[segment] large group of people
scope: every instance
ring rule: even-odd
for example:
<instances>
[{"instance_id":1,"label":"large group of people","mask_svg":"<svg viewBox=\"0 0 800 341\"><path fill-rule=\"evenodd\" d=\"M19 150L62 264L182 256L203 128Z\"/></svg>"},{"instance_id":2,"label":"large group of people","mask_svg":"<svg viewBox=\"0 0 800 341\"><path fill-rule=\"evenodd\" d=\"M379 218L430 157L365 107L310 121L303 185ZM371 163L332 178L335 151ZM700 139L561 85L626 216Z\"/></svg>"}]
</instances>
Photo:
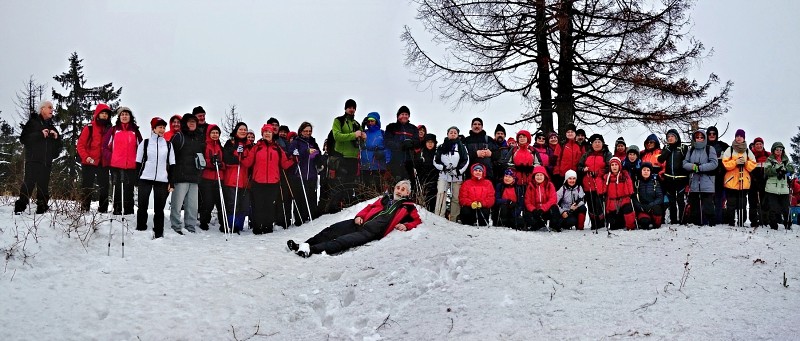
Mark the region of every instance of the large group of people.
<instances>
[{"instance_id":1,"label":"large group of people","mask_svg":"<svg viewBox=\"0 0 800 341\"><path fill-rule=\"evenodd\" d=\"M343 115L333 118L327 138L321 146L313 136L313 124L303 121L295 133L272 117L255 131L243 122L237 123L224 143L220 126L207 123L201 105L184 115L149 120L149 135L139 129L133 110L122 106L114 111L103 103L96 106L91 124L83 128L76 147L82 168L82 210L89 211L93 200L99 201L98 211L121 215L134 214L134 188L138 188L137 230L147 230L150 196L152 192L155 215L152 223L156 238L162 237L167 198L171 195L169 226L178 234L209 229L215 208L220 231L228 227L236 233L248 228L255 234L271 233L276 226L298 225L393 189L395 195L386 195L363 210L355 220L330 227L304 244L290 243L289 247L305 256L379 238L395 229L407 231L420 223L412 201L436 215L462 224L503 226L521 230L588 228L631 229L659 228L663 223L707 225L757 226L791 227L790 207L797 206L800 184L791 176L795 170L781 142L774 142L768 151L762 138L747 142L744 130L738 129L730 145L719 140L719 131L714 127L693 132L687 145L678 130L670 129L663 138L653 134L646 138L641 149L619 137L610 148L601 134L588 134L569 123L563 136L520 130L510 137L499 123L492 136L486 132L482 118L473 118L465 135L456 125L447 129L441 142L423 126L411 124L411 110L404 105L397 110L395 121L383 126L380 113L370 112L361 120L356 119L356 101L346 100ZM23 212L37 187L37 213L47 212L49 172L54 158L62 152L61 137L52 123L53 104L45 101L25 126L20 137L25 147L26 173L14 213ZM397 209L406 212L395 219Z\"/></svg>"}]
</instances>

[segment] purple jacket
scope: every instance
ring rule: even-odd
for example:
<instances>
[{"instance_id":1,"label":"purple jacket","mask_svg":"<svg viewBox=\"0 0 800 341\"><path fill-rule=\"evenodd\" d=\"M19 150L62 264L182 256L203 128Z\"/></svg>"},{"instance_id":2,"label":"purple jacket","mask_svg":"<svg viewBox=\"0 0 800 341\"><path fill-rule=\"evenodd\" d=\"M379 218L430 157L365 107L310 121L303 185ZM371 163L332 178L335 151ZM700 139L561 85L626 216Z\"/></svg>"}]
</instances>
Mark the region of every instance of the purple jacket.
<instances>
[{"instance_id":1,"label":"purple jacket","mask_svg":"<svg viewBox=\"0 0 800 341\"><path fill-rule=\"evenodd\" d=\"M307 140L299 136L291 142L287 148L287 152L289 156L297 160L296 166L289 169L289 174L294 177L299 178L301 172L303 181L317 181L317 171L315 167L315 160L320 154L320 148L313 137L309 137ZM314 149L314 153L310 153L310 149Z\"/></svg>"}]
</instances>

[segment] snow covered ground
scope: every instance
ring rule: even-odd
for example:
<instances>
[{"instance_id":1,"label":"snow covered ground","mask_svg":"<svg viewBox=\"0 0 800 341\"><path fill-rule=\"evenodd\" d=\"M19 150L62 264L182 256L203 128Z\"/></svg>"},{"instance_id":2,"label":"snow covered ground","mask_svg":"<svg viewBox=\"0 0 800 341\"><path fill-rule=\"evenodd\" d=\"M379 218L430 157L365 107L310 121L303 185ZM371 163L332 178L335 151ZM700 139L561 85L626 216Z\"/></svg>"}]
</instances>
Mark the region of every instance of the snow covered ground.
<instances>
[{"instance_id":1,"label":"snow covered ground","mask_svg":"<svg viewBox=\"0 0 800 341\"><path fill-rule=\"evenodd\" d=\"M461 226L422 211L423 225L409 232L395 232L382 240L335 256L317 255L305 260L286 250L286 239L304 240L331 223L351 218L364 203L335 215L324 216L310 224L258 237L248 233L227 240L215 229L181 237L167 228L163 240L151 240L151 232L129 231L125 238L125 258L121 258L121 224L115 221L111 255L107 257L109 225L105 221L86 239L88 228L83 222L77 232L64 233L74 216L46 214L34 224L33 215L12 216L10 205L0 206L0 249L6 257L0 280L0 340L301 340L441 340L623 339L638 338L700 340L797 339L800 328L800 228L790 231L746 228L669 226L653 231L614 232L567 231L562 233L521 232L498 228Z\"/></svg>"}]
</instances>

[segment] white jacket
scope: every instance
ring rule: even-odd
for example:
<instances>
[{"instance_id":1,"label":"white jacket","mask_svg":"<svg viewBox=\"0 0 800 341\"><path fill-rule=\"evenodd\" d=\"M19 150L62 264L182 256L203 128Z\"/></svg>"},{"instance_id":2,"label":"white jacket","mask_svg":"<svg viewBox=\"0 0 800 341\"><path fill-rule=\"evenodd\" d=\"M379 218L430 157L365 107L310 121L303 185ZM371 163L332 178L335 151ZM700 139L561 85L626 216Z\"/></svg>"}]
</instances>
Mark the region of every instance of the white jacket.
<instances>
[{"instance_id":1,"label":"white jacket","mask_svg":"<svg viewBox=\"0 0 800 341\"><path fill-rule=\"evenodd\" d=\"M167 183L169 181L168 174L168 165L175 165L175 153L166 140L154 133L151 133L151 138L144 140L138 146L137 151L136 162L141 164L146 151L147 155L146 161L142 168L141 173L139 178L143 180L148 180ZM147 151L144 150L145 146L145 141L149 141L147 144Z\"/></svg>"},{"instance_id":2,"label":"white jacket","mask_svg":"<svg viewBox=\"0 0 800 341\"><path fill-rule=\"evenodd\" d=\"M437 149L436 155L434 159L434 167L440 172L439 179L440 181L451 182L463 182L465 172L469 166L469 156L465 146L460 142L458 142L453 144L449 150L445 150L443 143ZM463 161L462 165L459 169L459 161ZM460 155L463 151L464 155Z\"/></svg>"}]
</instances>

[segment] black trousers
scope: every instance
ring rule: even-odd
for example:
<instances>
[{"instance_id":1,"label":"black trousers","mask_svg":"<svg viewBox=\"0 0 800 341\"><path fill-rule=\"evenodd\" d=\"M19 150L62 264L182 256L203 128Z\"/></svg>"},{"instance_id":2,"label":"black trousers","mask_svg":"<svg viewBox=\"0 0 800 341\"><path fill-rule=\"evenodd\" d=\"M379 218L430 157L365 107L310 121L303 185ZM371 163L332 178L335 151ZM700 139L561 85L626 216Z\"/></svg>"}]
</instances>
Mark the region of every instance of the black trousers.
<instances>
[{"instance_id":1,"label":"black trousers","mask_svg":"<svg viewBox=\"0 0 800 341\"><path fill-rule=\"evenodd\" d=\"M221 227L225 218L222 212L222 203L220 193L219 182L215 180L202 179L199 185L199 195L205 199L199 203L199 218L201 226L207 227L211 220L211 212L215 206L217 210L218 221Z\"/></svg>"},{"instance_id":2,"label":"black trousers","mask_svg":"<svg viewBox=\"0 0 800 341\"><path fill-rule=\"evenodd\" d=\"M725 211L725 222L732 226L733 226L739 217L742 220L737 222L743 226L745 221L747 220L747 213L745 209L747 202L747 198L748 190L738 190L726 189L726 197L727 199ZM741 217L737 216L741 215Z\"/></svg>"},{"instance_id":3,"label":"black trousers","mask_svg":"<svg viewBox=\"0 0 800 341\"><path fill-rule=\"evenodd\" d=\"M51 173L51 167L41 163L30 162L26 162L24 178L20 191L20 197L15 203L15 212L23 212L30 202L30 198L33 193L34 189L36 189L37 210L44 210L47 206L49 198L49 184Z\"/></svg>"},{"instance_id":4,"label":"black trousers","mask_svg":"<svg viewBox=\"0 0 800 341\"><path fill-rule=\"evenodd\" d=\"M579 215L583 215L584 219L587 211L586 205L582 205L577 207L574 211L567 211L568 215L565 219L560 213L560 211L556 212L552 220L554 226L563 229L568 229L574 226L577 228L583 228L583 226L579 226L579 222L581 223L585 222L579 219Z\"/></svg>"},{"instance_id":5,"label":"black trousers","mask_svg":"<svg viewBox=\"0 0 800 341\"><path fill-rule=\"evenodd\" d=\"M82 191L82 196L81 208L86 211L88 211L95 192L97 195L97 199L99 202L99 206L98 211L102 213L107 211L109 202L109 168L89 165L82 165L82 181L81 185ZM95 189L95 183L97 186Z\"/></svg>"},{"instance_id":6,"label":"black trousers","mask_svg":"<svg viewBox=\"0 0 800 341\"><path fill-rule=\"evenodd\" d=\"M662 184L664 191L664 193L668 199L668 203L665 210L669 211L670 223L675 224L680 224L685 221L683 215L685 211L685 193L686 187L689 183L689 177L675 178L665 175Z\"/></svg>"},{"instance_id":7,"label":"black trousers","mask_svg":"<svg viewBox=\"0 0 800 341\"><path fill-rule=\"evenodd\" d=\"M280 194L280 184L268 184L252 183L251 190L252 199L251 226L255 233L268 233L273 231L273 226L276 219L276 203Z\"/></svg>"},{"instance_id":8,"label":"black trousers","mask_svg":"<svg viewBox=\"0 0 800 341\"><path fill-rule=\"evenodd\" d=\"M712 226L716 224L716 216L714 202L714 193L706 193L690 192L689 197L690 213L689 222L699 226L702 225L704 220L708 222Z\"/></svg>"},{"instance_id":9,"label":"black trousers","mask_svg":"<svg viewBox=\"0 0 800 341\"><path fill-rule=\"evenodd\" d=\"M157 238L163 235L164 219L165 219L164 210L169 193L168 188L168 183L140 179L138 183L138 200L137 223L137 230L146 230L148 217L147 209L148 211L150 193L153 192L154 205L153 230Z\"/></svg>"},{"instance_id":10,"label":"black trousers","mask_svg":"<svg viewBox=\"0 0 800 341\"><path fill-rule=\"evenodd\" d=\"M124 215L134 214L134 188L137 177L137 169L116 169L112 168L112 181L114 188L114 194L113 210L114 214L119 214L124 211ZM124 207L122 207L122 202L124 199Z\"/></svg>"},{"instance_id":11,"label":"black trousers","mask_svg":"<svg viewBox=\"0 0 800 341\"><path fill-rule=\"evenodd\" d=\"M360 246L372 241L381 239L386 227L386 221L382 220L374 220L366 222L362 226L356 225L353 219L336 223L324 229L314 236L306 241L310 246L311 252L317 254L324 252L330 254L334 254L348 249L354 247Z\"/></svg>"},{"instance_id":12,"label":"black trousers","mask_svg":"<svg viewBox=\"0 0 800 341\"><path fill-rule=\"evenodd\" d=\"M292 203L296 194L290 186L285 172L280 175L280 182L279 195L276 200L275 211L278 214L275 220L276 224L285 228L291 224L291 220L293 216L293 210Z\"/></svg>"},{"instance_id":13,"label":"black trousers","mask_svg":"<svg viewBox=\"0 0 800 341\"><path fill-rule=\"evenodd\" d=\"M295 224L299 226L303 222L308 222L313 213L317 211L317 184L316 180L304 180L301 182L300 178L296 178L292 177L290 183L295 199L296 209L295 207L294 214Z\"/></svg>"},{"instance_id":14,"label":"black trousers","mask_svg":"<svg viewBox=\"0 0 800 341\"><path fill-rule=\"evenodd\" d=\"M788 221L788 217L790 202L791 198L789 194L780 194L766 193L763 202L764 215L762 219L763 224L767 224L774 228L784 224Z\"/></svg>"},{"instance_id":15,"label":"black trousers","mask_svg":"<svg viewBox=\"0 0 800 341\"><path fill-rule=\"evenodd\" d=\"M461 211L459 216L462 224L467 225L476 225L476 221L479 226L487 226L490 216L490 209L485 207L474 209L470 206L461 206Z\"/></svg>"}]
</instances>

